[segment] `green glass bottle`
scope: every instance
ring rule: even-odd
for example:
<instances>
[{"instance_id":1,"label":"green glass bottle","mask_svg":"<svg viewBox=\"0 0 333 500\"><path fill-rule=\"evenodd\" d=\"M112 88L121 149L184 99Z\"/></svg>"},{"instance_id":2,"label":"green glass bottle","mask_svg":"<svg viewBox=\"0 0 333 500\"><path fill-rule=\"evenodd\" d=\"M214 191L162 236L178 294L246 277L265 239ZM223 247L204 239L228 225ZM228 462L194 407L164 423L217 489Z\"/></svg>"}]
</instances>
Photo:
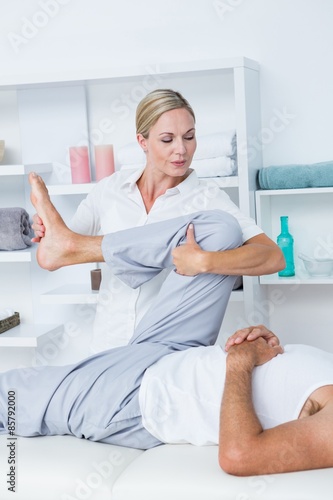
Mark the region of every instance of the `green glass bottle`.
<instances>
[{"instance_id":1,"label":"green glass bottle","mask_svg":"<svg viewBox=\"0 0 333 500\"><path fill-rule=\"evenodd\" d=\"M281 226L281 232L277 238L277 243L283 252L286 263L286 267L282 270L278 272L278 275L282 277L289 277L295 275L294 256L294 241L293 236L289 233L288 224L288 216L280 216Z\"/></svg>"}]
</instances>

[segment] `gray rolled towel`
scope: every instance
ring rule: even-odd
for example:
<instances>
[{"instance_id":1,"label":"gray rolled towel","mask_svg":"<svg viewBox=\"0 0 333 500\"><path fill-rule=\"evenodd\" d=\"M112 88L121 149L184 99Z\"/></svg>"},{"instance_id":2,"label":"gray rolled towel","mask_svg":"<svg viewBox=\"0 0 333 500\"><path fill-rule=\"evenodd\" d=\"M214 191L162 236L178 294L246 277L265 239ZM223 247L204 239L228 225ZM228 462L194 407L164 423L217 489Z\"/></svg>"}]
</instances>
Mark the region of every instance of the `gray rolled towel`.
<instances>
[{"instance_id":1,"label":"gray rolled towel","mask_svg":"<svg viewBox=\"0 0 333 500\"><path fill-rule=\"evenodd\" d=\"M6 251L21 250L31 246L31 239L33 236L33 231L30 222L29 215L24 208L16 207L10 207L8 208L0 208L0 250L8 250Z\"/></svg>"}]
</instances>

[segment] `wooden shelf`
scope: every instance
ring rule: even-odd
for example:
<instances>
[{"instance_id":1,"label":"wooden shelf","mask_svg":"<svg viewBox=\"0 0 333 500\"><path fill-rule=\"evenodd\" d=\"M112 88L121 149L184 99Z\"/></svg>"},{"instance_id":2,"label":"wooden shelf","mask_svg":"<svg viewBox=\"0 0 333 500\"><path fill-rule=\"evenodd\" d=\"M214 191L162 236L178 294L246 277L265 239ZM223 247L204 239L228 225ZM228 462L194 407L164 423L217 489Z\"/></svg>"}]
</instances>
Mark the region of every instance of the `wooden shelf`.
<instances>
[{"instance_id":1,"label":"wooden shelf","mask_svg":"<svg viewBox=\"0 0 333 500\"><path fill-rule=\"evenodd\" d=\"M51 336L60 335L63 331L63 325L53 325L31 324L27 324L21 323L21 324L1 334L0 335L0 347L37 347L46 336L53 335Z\"/></svg>"}]
</instances>

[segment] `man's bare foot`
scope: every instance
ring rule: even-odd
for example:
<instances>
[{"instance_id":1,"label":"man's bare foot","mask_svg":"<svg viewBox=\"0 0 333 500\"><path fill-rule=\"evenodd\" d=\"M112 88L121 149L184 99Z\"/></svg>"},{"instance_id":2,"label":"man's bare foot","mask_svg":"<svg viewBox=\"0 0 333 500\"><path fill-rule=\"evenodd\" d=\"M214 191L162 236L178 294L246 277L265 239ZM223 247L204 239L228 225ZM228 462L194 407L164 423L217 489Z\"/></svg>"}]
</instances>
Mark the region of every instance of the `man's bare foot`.
<instances>
[{"instance_id":1,"label":"man's bare foot","mask_svg":"<svg viewBox=\"0 0 333 500\"><path fill-rule=\"evenodd\" d=\"M43 221L45 228L45 235L40 241L37 251L37 261L42 268L52 271L64 266L72 264L72 253L75 252L75 244L76 234L69 230L58 212L52 203L49 196L48 191L42 178L33 172L29 176L29 180L31 187L30 199L38 214Z\"/></svg>"},{"instance_id":2,"label":"man's bare foot","mask_svg":"<svg viewBox=\"0 0 333 500\"><path fill-rule=\"evenodd\" d=\"M103 262L104 260L101 248L103 236L85 236L77 234L69 229L52 203L49 196L48 191L42 178L34 173L30 173L29 180L31 187L31 201L43 223L45 230L45 236L41 238L37 252L37 261L42 268L52 271L69 265L93 262Z\"/></svg>"}]
</instances>

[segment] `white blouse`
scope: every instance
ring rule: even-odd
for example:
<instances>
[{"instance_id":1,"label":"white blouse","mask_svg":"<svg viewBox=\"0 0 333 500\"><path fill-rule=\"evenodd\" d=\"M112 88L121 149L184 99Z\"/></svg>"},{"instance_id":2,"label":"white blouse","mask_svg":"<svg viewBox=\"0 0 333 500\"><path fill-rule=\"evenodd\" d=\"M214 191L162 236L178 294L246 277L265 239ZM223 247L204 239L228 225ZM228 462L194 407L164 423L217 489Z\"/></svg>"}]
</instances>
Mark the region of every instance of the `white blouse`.
<instances>
[{"instance_id":1,"label":"white blouse","mask_svg":"<svg viewBox=\"0 0 333 500\"><path fill-rule=\"evenodd\" d=\"M244 241L263 232L252 219L243 215L225 192L213 181L207 181L199 180L194 171L181 183L176 187L168 190L158 198L148 215L136 183L143 171L126 169L117 172L99 182L96 186L80 204L70 226L72 230L81 234L92 235L101 235L129 228L160 221L203 210L218 209L231 213L238 221L242 229ZM127 344L133 334L134 328L148 309L153 299L156 295L168 271L164 271L156 277L136 290L131 289L114 276L111 269L104 263L102 269L102 280L96 312L91 348L93 352L103 351L109 348Z\"/></svg>"}]
</instances>

